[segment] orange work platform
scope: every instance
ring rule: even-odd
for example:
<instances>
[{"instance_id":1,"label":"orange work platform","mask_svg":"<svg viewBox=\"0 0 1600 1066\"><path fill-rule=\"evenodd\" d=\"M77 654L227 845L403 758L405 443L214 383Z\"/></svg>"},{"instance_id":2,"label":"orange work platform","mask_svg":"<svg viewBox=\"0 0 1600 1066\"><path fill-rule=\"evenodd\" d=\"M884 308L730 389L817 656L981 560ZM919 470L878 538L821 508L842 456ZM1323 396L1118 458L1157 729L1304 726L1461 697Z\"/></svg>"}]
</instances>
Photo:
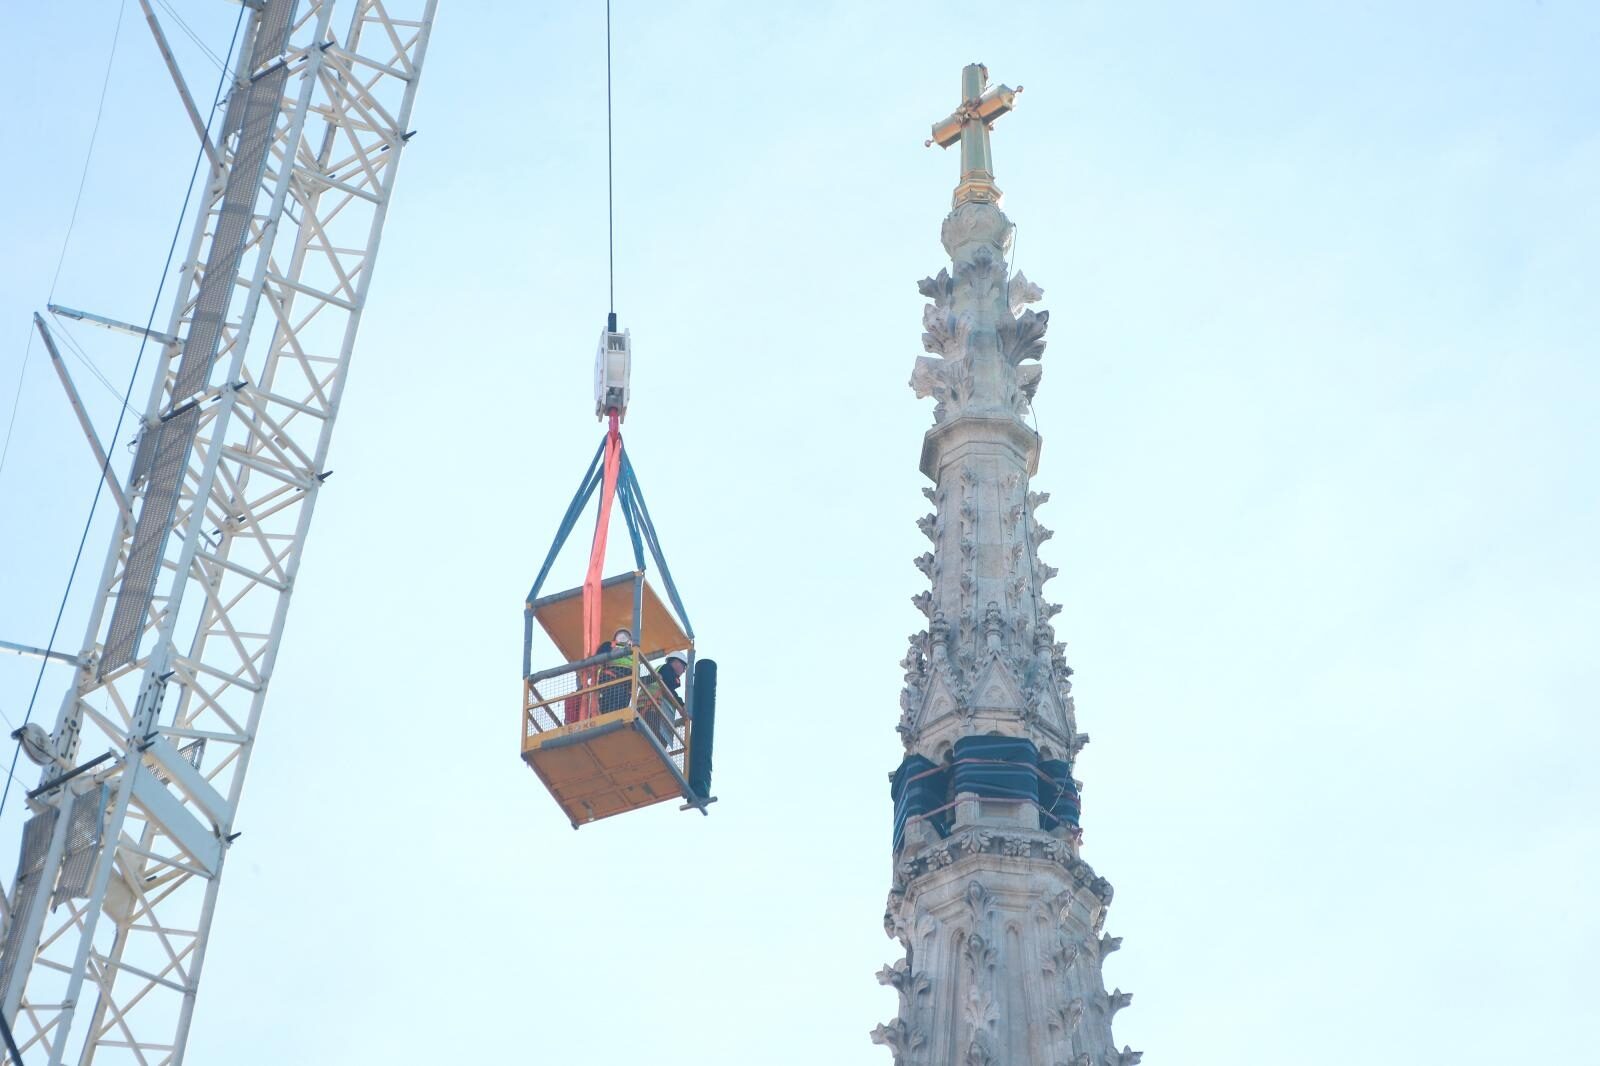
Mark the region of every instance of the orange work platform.
<instances>
[{"instance_id":1,"label":"orange work platform","mask_svg":"<svg viewBox=\"0 0 1600 1066\"><path fill-rule=\"evenodd\" d=\"M684 700L668 686L658 668L670 653L692 660L694 643L640 572L611 577L601 584L600 609L605 634L622 628L639 633L638 649L614 648L580 659L583 642L582 587L534 600L529 612L568 663L530 674L524 680L522 755L575 826L676 798L702 810L710 798L695 795L688 781L693 718Z\"/></svg>"}]
</instances>

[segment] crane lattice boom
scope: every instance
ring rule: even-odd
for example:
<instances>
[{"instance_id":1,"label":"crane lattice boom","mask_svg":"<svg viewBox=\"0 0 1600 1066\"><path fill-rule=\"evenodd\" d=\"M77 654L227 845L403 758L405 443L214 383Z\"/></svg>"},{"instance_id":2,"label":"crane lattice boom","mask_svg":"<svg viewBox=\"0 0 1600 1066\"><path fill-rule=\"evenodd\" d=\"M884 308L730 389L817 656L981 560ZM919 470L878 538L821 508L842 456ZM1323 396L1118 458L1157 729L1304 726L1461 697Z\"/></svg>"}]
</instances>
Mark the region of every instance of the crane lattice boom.
<instances>
[{"instance_id":1,"label":"crane lattice boom","mask_svg":"<svg viewBox=\"0 0 1600 1066\"><path fill-rule=\"evenodd\" d=\"M44 768L6 904L0 954L0 1006L28 1063L181 1063L229 844L332 434L432 24L436 0L259 0L252 9L167 335L126 489L130 501L105 558L74 683L63 699L52 736L57 764Z\"/></svg>"}]
</instances>

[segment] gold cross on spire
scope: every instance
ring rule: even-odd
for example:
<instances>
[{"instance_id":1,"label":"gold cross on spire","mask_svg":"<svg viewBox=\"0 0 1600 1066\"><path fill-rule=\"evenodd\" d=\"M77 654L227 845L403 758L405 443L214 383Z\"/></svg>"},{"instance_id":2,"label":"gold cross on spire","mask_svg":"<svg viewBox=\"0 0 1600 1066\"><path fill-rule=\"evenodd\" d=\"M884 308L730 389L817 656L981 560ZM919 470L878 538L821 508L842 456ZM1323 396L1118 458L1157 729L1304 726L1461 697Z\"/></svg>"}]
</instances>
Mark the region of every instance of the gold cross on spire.
<instances>
[{"instance_id":1,"label":"gold cross on spire","mask_svg":"<svg viewBox=\"0 0 1600 1066\"><path fill-rule=\"evenodd\" d=\"M1003 194L995 184L988 132L996 119L1014 108L1015 96L1023 90L1020 86L1014 90L1004 85L987 88L987 68L981 64L971 64L964 68L962 76L962 104L956 111L932 127L932 136L924 145L948 147L960 140L961 144L962 167L961 180L954 193L953 206L958 207L965 202L1000 202Z\"/></svg>"}]
</instances>

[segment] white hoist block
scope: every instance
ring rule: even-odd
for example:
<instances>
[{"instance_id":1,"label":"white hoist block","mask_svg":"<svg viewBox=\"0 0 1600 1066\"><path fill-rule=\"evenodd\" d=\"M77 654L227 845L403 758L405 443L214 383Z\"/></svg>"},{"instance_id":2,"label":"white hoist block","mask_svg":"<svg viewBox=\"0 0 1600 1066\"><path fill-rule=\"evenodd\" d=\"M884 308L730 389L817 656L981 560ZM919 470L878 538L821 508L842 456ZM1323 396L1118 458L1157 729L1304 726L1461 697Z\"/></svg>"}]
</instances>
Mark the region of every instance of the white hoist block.
<instances>
[{"instance_id":1,"label":"white hoist block","mask_svg":"<svg viewBox=\"0 0 1600 1066\"><path fill-rule=\"evenodd\" d=\"M631 340L629 330L617 331L607 329L601 332L595 366L595 396L597 417L604 418L609 409L616 408L620 417L625 417L629 394L629 378L631 362Z\"/></svg>"}]
</instances>

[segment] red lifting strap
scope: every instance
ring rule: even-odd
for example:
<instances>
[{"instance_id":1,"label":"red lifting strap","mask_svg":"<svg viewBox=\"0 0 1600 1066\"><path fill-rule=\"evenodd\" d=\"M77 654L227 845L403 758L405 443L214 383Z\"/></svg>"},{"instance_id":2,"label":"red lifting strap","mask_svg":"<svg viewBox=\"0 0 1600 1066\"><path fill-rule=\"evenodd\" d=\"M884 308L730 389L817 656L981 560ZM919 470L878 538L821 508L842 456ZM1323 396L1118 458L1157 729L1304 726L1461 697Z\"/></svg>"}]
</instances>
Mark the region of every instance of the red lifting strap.
<instances>
[{"instance_id":1,"label":"red lifting strap","mask_svg":"<svg viewBox=\"0 0 1600 1066\"><path fill-rule=\"evenodd\" d=\"M584 583L582 596L585 655L593 655L597 652L602 639L601 588L610 516L619 476L622 450L618 410L612 407L609 412L610 425L606 441L598 518L591 549L589 564Z\"/></svg>"}]
</instances>

